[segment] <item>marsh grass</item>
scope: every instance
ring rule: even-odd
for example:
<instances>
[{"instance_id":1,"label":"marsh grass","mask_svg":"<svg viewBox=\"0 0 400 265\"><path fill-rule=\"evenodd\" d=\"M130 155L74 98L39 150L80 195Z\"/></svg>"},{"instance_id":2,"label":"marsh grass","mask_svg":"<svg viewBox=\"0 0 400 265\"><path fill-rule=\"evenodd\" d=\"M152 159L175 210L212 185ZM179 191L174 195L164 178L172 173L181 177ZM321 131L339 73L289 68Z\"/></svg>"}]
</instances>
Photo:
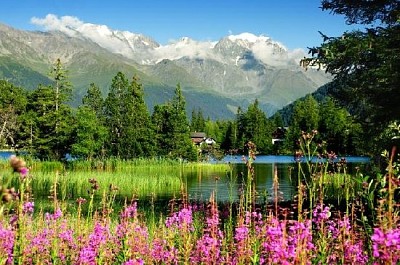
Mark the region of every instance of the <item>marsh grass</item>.
<instances>
[{"instance_id":1,"label":"marsh grass","mask_svg":"<svg viewBox=\"0 0 400 265\"><path fill-rule=\"evenodd\" d=\"M225 164L185 163L176 160L160 159L138 159L127 161L116 159L110 159L103 161L73 161L69 162L65 165L59 162L49 162L29 161L28 163L32 174L32 188L37 196L48 196L55 181L57 182L59 199L73 198L87 195L90 185L87 180L94 178L100 183L100 195L112 186L118 189L118 196L127 197L134 195L141 198L152 196L159 196L175 194L179 196L184 182L183 175L188 172L197 172L200 174L214 172L223 172L229 170L229 166ZM0 162L0 169L4 169L4 172L8 171L11 176L8 159Z\"/></svg>"}]
</instances>

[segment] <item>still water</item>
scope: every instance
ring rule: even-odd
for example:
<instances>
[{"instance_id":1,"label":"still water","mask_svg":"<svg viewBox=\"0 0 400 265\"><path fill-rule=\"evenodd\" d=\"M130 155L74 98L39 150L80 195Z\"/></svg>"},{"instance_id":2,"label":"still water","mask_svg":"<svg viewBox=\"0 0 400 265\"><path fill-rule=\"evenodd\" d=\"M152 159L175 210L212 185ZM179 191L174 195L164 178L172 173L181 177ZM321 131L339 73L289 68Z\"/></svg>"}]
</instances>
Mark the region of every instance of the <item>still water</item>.
<instances>
[{"instance_id":1,"label":"still water","mask_svg":"<svg viewBox=\"0 0 400 265\"><path fill-rule=\"evenodd\" d=\"M192 172L186 173L187 189L189 195L189 199L204 201L209 199L213 191L217 200L218 201L237 201L242 193L246 188L247 178L247 166L243 163L239 163L235 164L230 164L231 169L224 172ZM254 181L259 200L273 200L273 183L274 169L276 165L279 182L279 190L282 197L281 198L285 200L290 200L295 193L295 185L292 181L291 174L292 176L292 164L274 163L256 163L254 166Z\"/></svg>"},{"instance_id":2,"label":"still water","mask_svg":"<svg viewBox=\"0 0 400 265\"><path fill-rule=\"evenodd\" d=\"M226 156L222 162L229 164L231 169L225 172L194 172L186 173L187 189L190 199L199 200L208 200L214 191L218 201L237 201L245 188L245 184L247 180L248 171L245 163L241 156ZM297 175L296 165L293 156L257 156L253 163L254 171L254 181L258 200L262 201L266 200L270 201L274 199L274 186L273 179L276 167L278 179L278 195L280 200L291 200L295 194L297 189L296 185ZM355 166L362 166L369 163L369 158L365 157L346 157L348 172L351 173Z\"/></svg>"},{"instance_id":3,"label":"still water","mask_svg":"<svg viewBox=\"0 0 400 265\"><path fill-rule=\"evenodd\" d=\"M213 193L218 201L237 201L246 188L245 186L247 179L248 171L245 162L241 156L227 156L221 161L214 163L224 163L230 166L224 171L217 172L209 169L204 169L200 167L191 169L186 169L180 172L180 177L183 182L183 188L190 200L208 201ZM262 201L266 200L270 201L274 199L274 185L273 180L275 168L278 178L279 185L278 188L278 195L280 200L291 200L296 192L297 171L295 168L296 164L294 160L293 156L257 156L253 163L254 169L254 180L257 197L257 200ZM370 159L366 157L346 157L349 174L355 166L367 165ZM157 197L166 200L180 196L181 191L166 188ZM8 159L12 152L0 152L0 159Z\"/></svg>"}]
</instances>

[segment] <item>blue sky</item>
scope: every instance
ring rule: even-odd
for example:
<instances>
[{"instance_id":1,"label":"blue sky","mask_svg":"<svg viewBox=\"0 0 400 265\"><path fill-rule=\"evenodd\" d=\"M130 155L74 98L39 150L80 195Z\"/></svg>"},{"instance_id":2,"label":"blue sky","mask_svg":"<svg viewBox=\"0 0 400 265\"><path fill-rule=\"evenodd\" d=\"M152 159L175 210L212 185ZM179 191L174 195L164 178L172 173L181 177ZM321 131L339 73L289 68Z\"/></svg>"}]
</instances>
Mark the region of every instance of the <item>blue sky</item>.
<instances>
[{"instance_id":1,"label":"blue sky","mask_svg":"<svg viewBox=\"0 0 400 265\"><path fill-rule=\"evenodd\" d=\"M115 30L125 30L149 36L161 44L166 44L170 41L186 36L196 40L211 40L215 41L227 35L248 32L258 35L264 35L280 42L290 49L311 47L320 44L322 40L318 31L330 36L337 36L347 30L351 30L342 16L334 15L320 9L320 0L202 0L198 1L182 0L145 0L141 1L125 0L17 0L7 0L1 2L0 15L0 22L19 29L36 30L44 29L31 23L31 17L44 18L48 14L53 14L59 17L66 16L77 17L81 22L105 25Z\"/></svg>"}]
</instances>

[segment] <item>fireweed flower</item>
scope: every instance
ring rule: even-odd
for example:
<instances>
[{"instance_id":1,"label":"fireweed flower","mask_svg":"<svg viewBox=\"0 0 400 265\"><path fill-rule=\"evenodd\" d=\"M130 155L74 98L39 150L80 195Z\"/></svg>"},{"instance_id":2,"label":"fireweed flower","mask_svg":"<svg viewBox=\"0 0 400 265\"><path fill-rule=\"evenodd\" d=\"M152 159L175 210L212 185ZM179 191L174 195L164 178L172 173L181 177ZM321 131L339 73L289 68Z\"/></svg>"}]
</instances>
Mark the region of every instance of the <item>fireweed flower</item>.
<instances>
[{"instance_id":1,"label":"fireweed flower","mask_svg":"<svg viewBox=\"0 0 400 265\"><path fill-rule=\"evenodd\" d=\"M379 228L374 228L374 233L371 238L373 245L373 255L377 261L382 261L382 263L398 264L400 260L400 228L398 228L386 231L383 231ZM374 264L380 264L379 262Z\"/></svg>"},{"instance_id":2,"label":"fireweed flower","mask_svg":"<svg viewBox=\"0 0 400 265\"><path fill-rule=\"evenodd\" d=\"M123 265L143 265L144 263L145 262L141 259L131 259L123 263Z\"/></svg>"},{"instance_id":3,"label":"fireweed flower","mask_svg":"<svg viewBox=\"0 0 400 265\"><path fill-rule=\"evenodd\" d=\"M24 251L24 255L25 263L27 263L26 261L31 259L36 260L40 260L44 264L51 264L51 252L50 252L52 248L51 244L51 240L54 235L53 230L46 228L37 231L33 234L26 234L26 238L29 243Z\"/></svg>"},{"instance_id":4,"label":"fireweed flower","mask_svg":"<svg viewBox=\"0 0 400 265\"><path fill-rule=\"evenodd\" d=\"M60 208L56 209L54 213L52 214L46 212L45 214L45 218L47 222L49 222L53 220L56 220L62 217L63 215L63 214Z\"/></svg>"},{"instance_id":5,"label":"fireweed flower","mask_svg":"<svg viewBox=\"0 0 400 265\"><path fill-rule=\"evenodd\" d=\"M130 224L126 233L126 243L129 248L130 252L133 257L146 257L148 254L149 250L149 246L148 241L149 235L147 227L143 226L138 223L134 224Z\"/></svg>"},{"instance_id":6,"label":"fireweed flower","mask_svg":"<svg viewBox=\"0 0 400 265\"><path fill-rule=\"evenodd\" d=\"M319 225L321 223L328 220L330 217L331 216L330 207L318 204L314 209L313 212L313 222Z\"/></svg>"},{"instance_id":7,"label":"fireweed flower","mask_svg":"<svg viewBox=\"0 0 400 265\"><path fill-rule=\"evenodd\" d=\"M3 260L3 256L6 260L4 264L9 265L13 264L13 252L15 237L15 231L11 229L8 229L5 227L0 223L0 260Z\"/></svg>"},{"instance_id":8,"label":"fireweed flower","mask_svg":"<svg viewBox=\"0 0 400 265\"><path fill-rule=\"evenodd\" d=\"M210 205L208 217L207 215L206 220L206 226L204 229L204 233L201 238L197 240L193 253L190 259L192 263L209 264L219 264L223 263L222 261L221 252L223 236L223 232L219 228L219 213L216 205L213 201Z\"/></svg>"},{"instance_id":9,"label":"fireweed flower","mask_svg":"<svg viewBox=\"0 0 400 265\"><path fill-rule=\"evenodd\" d=\"M197 240L195 248L193 253L190 259L192 263L209 264L222 264L221 255L222 237L222 232L216 236L212 236L208 233L203 235L199 240Z\"/></svg>"},{"instance_id":10,"label":"fireweed flower","mask_svg":"<svg viewBox=\"0 0 400 265\"><path fill-rule=\"evenodd\" d=\"M99 250L101 246L107 243L107 241L110 237L109 228L108 226L104 226L100 223L96 223L93 231L90 235L86 246L83 247L80 251L79 256L79 260L78 264L92 265L96 265L97 264L96 259L99 254Z\"/></svg>"},{"instance_id":11,"label":"fireweed flower","mask_svg":"<svg viewBox=\"0 0 400 265\"><path fill-rule=\"evenodd\" d=\"M168 246L167 241L164 239L156 238L152 241L151 256L151 257L156 264L178 264L178 251L175 247L171 246Z\"/></svg>"},{"instance_id":12,"label":"fireweed flower","mask_svg":"<svg viewBox=\"0 0 400 265\"><path fill-rule=\"evenodd\" d=\"M125 207L121 214L120 213L120 218L123 220L125 220L133 218L137 218L137 203L135 202L133 202L132 205Z\"/></svg>"},{"instance_id":13,"label":"fireweed flower","mask_svg":"<svg viewBox=\"0 0 400 265\"><path fill-rule=\"evenodd\" d=\"M291 258L293 254L288 256L287 249L287 238L285 234L285 228L286 224L284 222L280 222L276 218L272 218L268 223L265 232L265 240L262 244L263 252L265 256L264 257L266 264L277 264L283 261L287 260Z\"/></svg>"},{"instance_id":14,"label":"fireweed flower","mask_svg":"<svg viewBox=\"0 0 400 265\"><path fill-rule=\"evenodd\" d=\"M26 214L32 214L34 211L34 202L28 202L30 201L26 202L23 205L23 213Z\"/></svg>"},{"instance_id":15,"label":"fireweed flower","mask_svg":"<svg viewBox=\"0 0 400 265\"><path fill-rule=\"evenodd\" d=\"M22 177L28 176L27 175L29 171L29 169L25 167L21 167L23 168L20 168L19 172Z\"/></svg>"},{"instance_id":16,"label":"fireweed flower","mask_svg":"<svg viewBox=\"0 0 400 265\"><path fill-rule=\"evenodd\" d=\"M181 211L175 213L171 216L167 218L166 219L165 224L167 228L175 229L179 229L183 232L187 232L188 231L193 232L194 230L193 221L192 210L190 206L188 208L184 208L180 210Z\"/></svg>"}]
</instances>

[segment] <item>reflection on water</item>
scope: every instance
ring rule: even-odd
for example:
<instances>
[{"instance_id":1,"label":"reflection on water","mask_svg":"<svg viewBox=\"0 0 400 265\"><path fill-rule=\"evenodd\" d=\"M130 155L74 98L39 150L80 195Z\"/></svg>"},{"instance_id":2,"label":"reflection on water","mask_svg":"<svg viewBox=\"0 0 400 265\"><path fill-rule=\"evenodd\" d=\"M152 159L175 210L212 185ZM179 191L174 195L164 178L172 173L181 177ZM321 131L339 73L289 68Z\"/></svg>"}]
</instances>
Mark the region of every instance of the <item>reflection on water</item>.
<instances>
[{"instance_id":1,"label":"reflection on water","mask_svg":"<svg viewBox=\"0 0 400 265\"><path fill-rule=\"evenodd\" d=\"M218 201L237 201L245 188L247 181L247 168L241 156L228 156L222 161L231 165L231 171L221 172L203 172L199 171L185 172L184 176L185 184L190 199L204 201L209 199L212 192L216 192L216 197ZM270 201L275 199L273 183L274 171L274 167L277 167L278 184L278 196L279 200L291 200L295 194L297 189L297 173L293 156L258 156L253 162L255 177L255 181L257 196L257 200L261 202L265 200ZM351 174L355 166L369 163L369 158L365 157L346 157L348 170L347 172ZM340 161L341 157L336 160Z\"/></svg>"},{"instance_id":2,"label":"reflection on water","mask_svg":"<svg viewBox=\"0 0 400 265\"><path fill-rule=\"evenodd\" d=\"M185 174L187 190L189 195L189 199L204 201L209 199L212 192L215 192L217 201L237 201L244 190L246 190L247 176L247 170L246 165L242 163L243 164L231 164L231 171L223 172L189 172ZM295 188L296 184L292 182L291 177L292 172L291 172L289 164L272 164L260 163L254 165L256 191L258 200L260 201L267 200L272 200L274 192L273 185L274 168L276 165L279 184L279 198L283 200L291 200L295 192Z\"/></svg>"},{"instance_id":3,"label":"reflection on water","mask_svg":"<svg viewBox=\"0 0 400 265\"><path fill-rule=\"evenodd\" d=\"M221 163L229 163L230 169L221 172L217 172L208 168L199 167L185 168L183 171L176 167L172 172L168 172L162 167L159 172L148 172L149 177L162 177L168 173L182 180L183 184L183 189L188 195L190 200L208 201L214 191L217 201L237 201L246 188L247 178L247 168L241 156L227 156ZM257 156L253 164L255 176L254 182L257 195L257 200L261 202L265 200L272 201L274 198L274 190L273 183L274 169L276 166L279 185L278 188L278 195L280 200L291 200L297 191L296 185L297 173L293 156ZM164 186L157 189L157 198L165 200L180 197L181 191L177 186L172 187ZM353 167L368 163L369 159L365 157L346 157L347 163L348 171L351 175ZM0 157L4 159L8 159L12 152L0 152ZM125 179L129 184L129 174L123 172L124 176L120 176L116 173L115 177L120 177ZM138 175L132 173L132 178ZM95 172L99 176L102 172ZM150 190L156 187L149 187ZM78 197L83 195L76 194Z\"/></svg>"}]
</instances>

